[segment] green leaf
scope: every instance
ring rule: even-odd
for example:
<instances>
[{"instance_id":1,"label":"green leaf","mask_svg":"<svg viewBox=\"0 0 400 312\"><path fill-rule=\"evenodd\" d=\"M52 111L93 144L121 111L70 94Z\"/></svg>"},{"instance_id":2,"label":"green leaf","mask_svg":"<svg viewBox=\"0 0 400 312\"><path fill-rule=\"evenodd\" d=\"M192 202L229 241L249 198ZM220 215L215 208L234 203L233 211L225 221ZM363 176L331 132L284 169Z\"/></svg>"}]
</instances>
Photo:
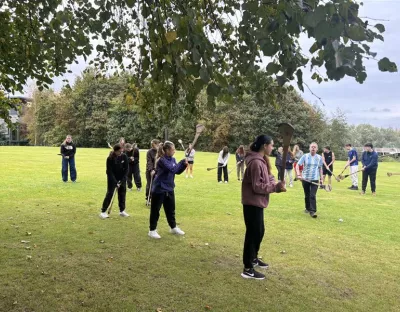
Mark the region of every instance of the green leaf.
<instances>
[{"instance_id":1,"label":"green leaf","mask_svg":"<svg viewBox=\"0 0 400 312\"><path fill-rule=\"evenodd\" d=\"M228 87L228 82L226 78L222 75L220 73L216 72L214 75L215 76L215 80L219 83L218 84L225 88Z\"/></svg>"},{"instance_id":2,"label":"green leaf","mask_svg":"<svg viewBox=\"0 0 400 312\"><path fill-rule=\"evenodd\" d=\"M377 24L376 23L375 28L377 28L380 33L386 32L385 31L385 26L382 24Z\"/></svg>"},{"instance_id":3,"label":"green leaf","mask_svg":"<svg viewBox=\"0 0 400 312\"><path fill-rule=\"evenodd\" d=\"M356 25L351 25L347 31L349 38L355 41L362 41L367 39L366 32L365 34L365 30L362 26Z\"/></svg>"},{"instance_id":4,"label":"green leaf","mask_svg":"<svg viewBox=\"0 0 400 312\"><path fill-rule=\"evenodd\" d=\"M165 36L168 43L171 43L176 40L177 36L177 32L175 31L170 31L166 33Z\"/></svg>"},{"instance_id":5,"label":"green leaf","mask_svg":"<svg viewBox=\"0 0 400 312\"><path fill-rule=\"evenodd\" d=\"M213 82L209 84L207 88L207 94L210 96L217 97L219 95L220 91L220 87Z\"/></svg>"},{"instance_id":6,"label":"green leaf","mask_svg":"<svg viewBox=\"0 0 400 312\"><path fill-rule=\"evenodd\" d=\"M278 85L281 87L287 82L287 78L283 75L282 76L278 76L276 77Z\"/></svg>"},{"instance_id":7,"label":"green leaf","mask_svg":"<svg viewBox=\"0 0 400 312\"><path fill-rule=\"evenodd\" d=\"M203 67L200 70L200 75L201 81L202 79L204 83L208 83L210 80L210 78L207 68Z\"/></svg>"},{"instance_id":8,"label":"green leaf","mask_svg":"<svg viewBox=\"0 0 400 312\"><path fill-rule=\"evenodd\" d=\"M267 66L266 69L268 74L277 74L281 69L281 65L278 64L274 62L270 62Z\"/></svg>"},{"instance_id":9,"label":"green leaf","mask_svg":"<svg viewBox=\"0 0 400 312\"><path fill-rule=\"evenodd\" d=\"M300 90L304 92L303 81L303 74L301 70L302 69L298 69L296 73L297 79L297 84Z\"/></svg>"},{"instance_id":10,"label":"green leaf","mask_svg":"<svg viewBox=\"0 0 400 312\"><path fill-rule=\"evenodd\" d=\"M358 72L356 77L356 81L360 83L362 83L366 80L367 76L367 73L365 72Z\"/></svg>"},{"instance_id":11,"label":"green leaf","mask_svg":"<svg viewBox=\"0 0 400 312\"><path fill-rule=\"evenodd\" d=\"M309 52L312 53L316 52L319 48L318 43L316 42L310 47Z\"/></svg>"},{"instance_id":12,"label":"green leaf","mask_svg":"<svg viewBox=\"0 0 400 312\"><path fill-rule=\"evenodd\" d=\"M378 62L378 67L380 71L385 72L397 72L397 66L395 63L390 61L387 57L383 58Z\"/></svg>"},{"instance_id":13,"label":"green leaf","mask_svg":"<svg viewBox=\"0 0 400 312\"><path fill-rule=\"evenodd\" d=\"M134 7L136 1L134 0L125 0L128 7L130 8Z\"/></svg>"},{"instance_id":14,"label":"green leaf","mask_svg":"<svg viewBox=\"0 0 400 312\"><path fill-rule=\"evenodd\" d=\"M193 84L195 89L196 93L200 93L200 92L203 88L205 84L204 83L202 79L196 79Z\"/></svg>"}]
</instances>

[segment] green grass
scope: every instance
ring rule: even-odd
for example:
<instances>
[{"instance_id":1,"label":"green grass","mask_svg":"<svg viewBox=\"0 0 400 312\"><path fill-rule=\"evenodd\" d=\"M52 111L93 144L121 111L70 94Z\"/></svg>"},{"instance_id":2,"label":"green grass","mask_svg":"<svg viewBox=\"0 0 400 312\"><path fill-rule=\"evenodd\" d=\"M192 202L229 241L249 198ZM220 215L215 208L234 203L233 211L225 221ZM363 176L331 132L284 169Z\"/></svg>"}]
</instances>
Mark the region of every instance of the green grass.
<instances>
[{"instance_id":1,"label":"green grass","mask_svg":"<svg viewBox=\"0 0 400 312\"><path fill-rule=\"evenodd\" d=\"M317 192L319 219L313 219L303 213L303 194L301 185L297 184L285 194L272 194L269 208L265 212L266 231L260 254L270 265L265 281L245 280L241 278L244 225L240 200L240 184L232 173L230 183L221 185L216 182L216 172L204 169L216 165L217 155L209 153L196 153L195 179L185 179L184 175L176 177L177 222L186 233L184 237L170 236L164 213L161 213L158 229L162 240L151 240L147 237L149 210L145 205L143 192L127 192L127 212L131 214L131 218L119 218L115 202L111 219L101 220L98 215L106 190L105 162L108 149L78 149L76 162L79 183L61 183L61 162L57 148L13 147L0 147L0 311L155 311L159 308L163 311L206 311L208 306L214 311L400 311L400 234L399 230L400 210L399 176L387 177L387 171L400 172L399 163L380 163L377 181L377 197L372 197L370 191L363 198L357 192L346 190L351 181L334 182L332 193ZM144 182L145 157L142 152L142 178ZM182 152L177 152L176 159L182 158ZM336 173L343 164L339 162L336 166ZM21 240L31 241L24 245Z\"/></svg>"}]
</instances>

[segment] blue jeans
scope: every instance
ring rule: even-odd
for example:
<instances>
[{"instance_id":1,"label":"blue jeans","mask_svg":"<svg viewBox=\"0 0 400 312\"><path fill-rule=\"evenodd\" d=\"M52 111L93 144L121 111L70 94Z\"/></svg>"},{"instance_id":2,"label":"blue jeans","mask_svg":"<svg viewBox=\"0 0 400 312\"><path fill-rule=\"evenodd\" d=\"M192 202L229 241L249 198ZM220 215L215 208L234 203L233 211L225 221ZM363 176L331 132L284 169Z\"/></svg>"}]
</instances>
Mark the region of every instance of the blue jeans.
<instances>
[{"instance_id":1,"label":"blue jeans","mask_svg":"<svg viewBox=\"0 0 400 312\"><path fill-rule=\"evenodd\" d=\"M75 157L67 159L65 158L62 159L62 178L64 182L67 182L68 180L68 163L69 165L70 171L70 175L71 181L76 181L77 175L77 174L75 166Z\"/></svg>"}]
</instances>

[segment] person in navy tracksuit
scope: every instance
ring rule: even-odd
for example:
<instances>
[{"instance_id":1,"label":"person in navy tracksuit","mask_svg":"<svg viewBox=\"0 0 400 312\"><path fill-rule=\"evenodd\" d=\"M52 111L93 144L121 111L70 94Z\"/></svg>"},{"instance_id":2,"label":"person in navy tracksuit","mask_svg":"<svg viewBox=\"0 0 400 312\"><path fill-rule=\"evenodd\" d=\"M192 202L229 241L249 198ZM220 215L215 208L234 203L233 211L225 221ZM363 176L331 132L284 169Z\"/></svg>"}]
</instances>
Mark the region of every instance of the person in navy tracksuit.
<instances>
[{"instance_id":1,"label":"person in navy tracksuit","mask_svg":"<svg viewBox=\"0 0 400 312\"><path fill-rule=\"evenodd\" d=\"M362 171L362 190L361 195L365 195L368 179L369 177L370 181L372 194L374 197L376 194L376 177L378 165L378 154L373 150L373 146L370 142L364 145L365 150L362 155L362 166L363 164Z\"/></svg>"},{"instance_id":2,"label":"person in navy tracksuit","mask_svg":"<svg viewBox=\"0 0 400 312\"><path fill-rule=\"evenodd\" d=\"M157 233L157 225L159 218L161 206L163 205L167 220L170 227L171 228L170 233L181 235L186 234L180 228L176 226L175 213L175 199L174 190L175 186L174 181L175 175L184 172L188 164L187 159L183 159L178 164L173 156L175 152L175 147L173 143L167 140L164 144L160 144L158 151L156 162L156 171L151 192L150 228L148 235L152 238L158 239L162 237Z\"/></svg>"}]
</instances>

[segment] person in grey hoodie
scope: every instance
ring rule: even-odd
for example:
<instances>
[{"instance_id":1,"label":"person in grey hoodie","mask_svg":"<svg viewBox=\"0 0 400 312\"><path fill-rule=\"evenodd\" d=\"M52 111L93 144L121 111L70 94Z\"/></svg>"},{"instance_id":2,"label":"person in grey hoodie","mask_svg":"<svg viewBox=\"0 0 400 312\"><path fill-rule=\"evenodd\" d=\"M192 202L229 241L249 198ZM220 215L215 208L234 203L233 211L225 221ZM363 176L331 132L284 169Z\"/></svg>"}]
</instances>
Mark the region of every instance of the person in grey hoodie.
<instances>
[{"instance_id":1,"label":"person in grey hoodie","mask_svg":"<svg viewBox=\"0 0 400 312\"><path fill-rule=\"evenodd\" d=\"M283 181L276 183L271 171L271 166L269 160L269 156L272 152L274 143L270 136L260 135L256 139L250 146L250 150L245 157L246 166L247 166L242 183L242 199L244 219L246 230L243 253L243 257L244 269L241 275L243 278L264 279L265 275L254 270L254 265L263 268L268 268L268 264L265 263L258 258L258 253L264 234L264 209L268 206L270 193L275 193L286 192Z\"/></svg>"}]
</instances>

